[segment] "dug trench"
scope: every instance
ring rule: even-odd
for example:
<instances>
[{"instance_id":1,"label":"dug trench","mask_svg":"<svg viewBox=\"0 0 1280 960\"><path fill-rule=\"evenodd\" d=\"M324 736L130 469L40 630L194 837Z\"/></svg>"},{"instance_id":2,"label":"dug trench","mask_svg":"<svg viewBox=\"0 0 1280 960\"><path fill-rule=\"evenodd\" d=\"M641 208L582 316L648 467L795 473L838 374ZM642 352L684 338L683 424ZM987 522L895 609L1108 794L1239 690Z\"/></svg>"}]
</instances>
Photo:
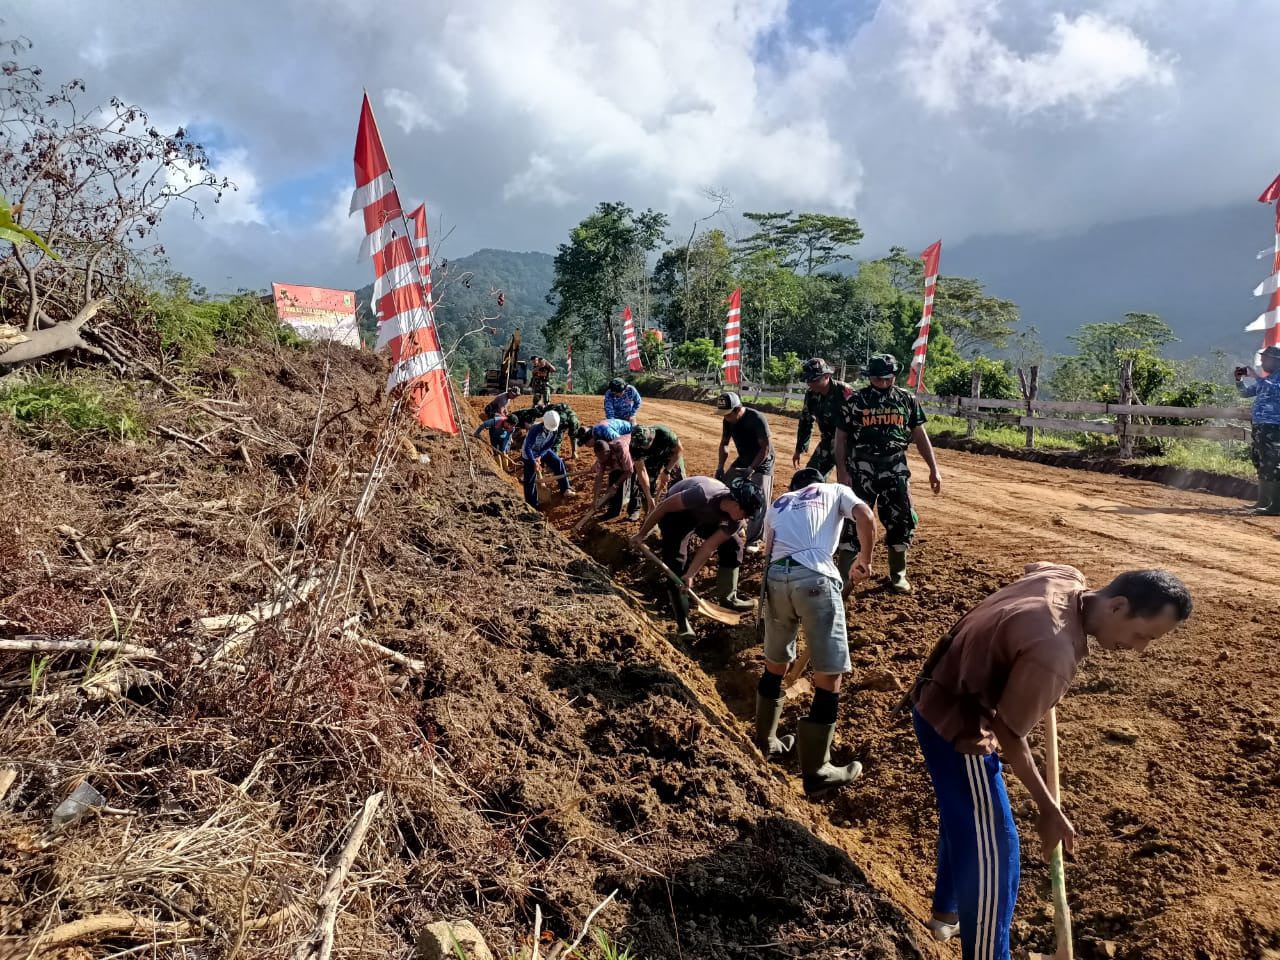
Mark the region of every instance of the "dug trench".
<instances>
[{"instance_id":1,"label":"dug trench","mask_svg":"<svg viewBox=\"0 0 1280 960\"><path fill-rule=\"evenodd\" d=\"M912 557L913 596L894 597L877 580L859 589L849 611L854 670L842 701L837 753L864 762L864 778L836 799L809 809L822 839L845 852L870 883L918 918L926 916L936 830L932 796L911 731L893 708L937 637L978 599L1017 576L1025 562L1044 559L1074 563L1095 583L1132 566L1167 566L1188 580L1197 604L1192 621L1140 659L1093 650L1060 708L1065 803L1079 833L1077 856L1068 866L1068 887L1076 934L1076 956L1090 960L1275 960L1280 950L1280 786L1277 705L1280 683L1268 627L1280 588L1280 570L1264 562L1280 531L1225 498L1134 480L943 450L944 494L917 500L921 523ZM749 733L759 662L752 616L734 629L699 620L697 641L671 649L671 658L695 662L712 688L708 707L744 739ZM663 581L626 543L635 526L620 519L588 527L576 542L609 570L615 581L668 638L673 635ZM705 404L645 399L641 421L668 424L680 434L690 473L712 473L720 431L716 412ZM1024 844L1022 887L1013 933L1015 950L1054 951L1048 880L1030 841ZM551 497L544 515L565 535L586 509L586 495L567 501ZM748 749L746 757L791 802L800 799L795 769L764 766ZM1034 838L1033 807L1016 781L1010 792L1022 837ZM808 686L803 680L790 690L783 724L793 724L808 706ZM602 416L599 398L565 397L588 423ZM772 428L783 452L794 445L794 422L776 417ZM742 592L753 597L759 590L760 561L747 559ZM589 494L588 456L569 466ZM790 478L789 456L779 460L775 491Z\"/></svg>"},{"instance_id":2,"label":"dug trench","mask_svg":"<svg viewBox=\"0 0 1280 960\"><path fill-rule=\"evenodd\" d=\"M636 958L942 957L921 926L922 900L868 877L824 809L807 806L785 778L763 769L710 673L678 649L604 569L522 504L476 449L447 436L419 436L392 465L359 531L362 547L340 630L313 634L319 597L299 577L337 562L385 415L379 361L337 348L228 348L183 375L191 392L178 395L136 384L140 417L155 427L148 438L127 443L25 432L0 421L0 640L0 956L286 957L323 927L326 880L367 797L382 799L342 886L334 933L339 957L408 957L418 929L438 919L472 919L498 956L528 955L540 913L543 953L573 939L596 906L595 927ZM106 810L51 831L52 811L85 778L105 797ZM227 637L222 614L261 609Z\"/></svg>"}]
</instances>

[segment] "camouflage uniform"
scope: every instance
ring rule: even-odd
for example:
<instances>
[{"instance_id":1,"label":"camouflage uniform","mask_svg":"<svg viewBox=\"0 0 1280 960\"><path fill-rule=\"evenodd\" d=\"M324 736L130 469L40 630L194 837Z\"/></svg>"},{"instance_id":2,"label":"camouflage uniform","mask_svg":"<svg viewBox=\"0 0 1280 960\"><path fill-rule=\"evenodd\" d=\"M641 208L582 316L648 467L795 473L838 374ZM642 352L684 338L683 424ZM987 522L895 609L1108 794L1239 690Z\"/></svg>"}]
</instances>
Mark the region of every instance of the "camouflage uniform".
<instances>
[{"instance_id":1,"label":"camouflage uniform","mask_svg":"<svg viewBox=\"0 0 1280 960\"><path fill-rule=\"evenodd\" d=\"M1260 482L1280 483L1280 424L1267 424L1255 422L1252 427L1251 457L1256 468Z\"/></svg>"},{"instance_id":2,"label":"camouflage uniform","mask_svg":"<svg viewBox=\"0 0 1280 960\"><path fill-rule=\"evenodd\" d=\"M659 476L679 443L678 435L670 428L663 425L637 426L631 433L630 450L634 461L643 462L651 487L651 493L655 494ZM634 511L640 506L641 493L638 483L633 480L629 499L628 512ZM669 477L671 484L679 482L684 477L685 467L683 456Z\"/></svg>"},{"instance_id":3,"label":"camouflage uniform","mask_svg":"<svg viewBox=\"0 0 1280 960\"><path fill-rule=\"evenodd\" d=\"M826 477L836 465L834 448L836 431L842 422L844 407L856 393L850 385L832 378L825 396L809 390L804 397L797 434L797 451L801 453L807 452L815 420L820 431L820 441L806 466L819 470Z\"/></svg>"},{"instance_id":4,"label":"camouflage uniform","mask_svg":"<svg viewBox=\"0 0 1280 960\"><path fill-rule=\"evenodd\" d=\"M530 387L534 404L548 404L550 396L550 378L555 369L548 364L536 364L530 379Z\"/></svg>"},{"instance_id":5,"label":"camouflage uniform","mask_svg":"<svg viewBox=\"0 0 1280 960\"><path fill-rule=\"evenodd\" d=\"M909 493L910 471L905 453L913 430L926 422L926 415L913 394L896 386L885 392L869 386L854 393L844 405L842 427L848 434L847 464L853 490L858 497L877 510L881 523L885 529L885 543L891 548L905 549L912 541L917 521Z\"/></svg>"},{"instance_id":6,"label":"camouflage uniform","mask_svg":"<svg viewBox=\"0 0 1280 960\"><path fill-rule=\"evenodd\" d=\"M561 441L565 438L569 438L571 455L576 457L578 444L576 437L582 426L581 422L576 413L567 403L559 402L546 407L547 412L554 411L560 416L560 427Z\"/></svg>"}]
</instances>

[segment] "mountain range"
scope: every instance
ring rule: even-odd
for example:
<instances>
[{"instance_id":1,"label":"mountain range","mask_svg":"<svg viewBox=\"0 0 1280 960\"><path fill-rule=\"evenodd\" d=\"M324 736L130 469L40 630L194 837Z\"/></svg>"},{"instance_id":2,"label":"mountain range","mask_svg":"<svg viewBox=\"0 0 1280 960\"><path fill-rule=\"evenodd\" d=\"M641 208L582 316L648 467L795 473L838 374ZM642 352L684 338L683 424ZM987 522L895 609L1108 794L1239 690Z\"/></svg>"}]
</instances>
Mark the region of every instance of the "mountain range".
<instances>
[{"instance_id":1,"label":"mountain range","mask_svg":"<svg viewBox=\"0 0 1280 960\"><path fill-rule=\"evenodd\" d=\"M979 277L989 292L1019 304L1023 326L1035 325L1049 355L1072 352L1069 337L1084 323L1117 320L1130 311L1157 313L1171 325L1180 340L1166 349L1177 357L1207 356L1219 349L1241 362L1251 356L1261 338L1242 330L1262 309L1250 292L1271 267L1255 255L1273 244L1272 219L1265 208L1253 204L1101 225L1081 233L974 237L943 247L942 274ZM475 373L494 361L496 345L505 344L512 331L520 327L527 354L544 350L540 327L553 312L545 298L554 277L552 254L483 249L437 268L437 318L447 347L487 316L496 333L466 336L458 352ZM373 321L367 309L371 285L357 292L369 330ZM862 249L862 258L881 256L885 251ZM497 308L496 291L504 292L504 307Z\"/></svg>"}]
</instances>

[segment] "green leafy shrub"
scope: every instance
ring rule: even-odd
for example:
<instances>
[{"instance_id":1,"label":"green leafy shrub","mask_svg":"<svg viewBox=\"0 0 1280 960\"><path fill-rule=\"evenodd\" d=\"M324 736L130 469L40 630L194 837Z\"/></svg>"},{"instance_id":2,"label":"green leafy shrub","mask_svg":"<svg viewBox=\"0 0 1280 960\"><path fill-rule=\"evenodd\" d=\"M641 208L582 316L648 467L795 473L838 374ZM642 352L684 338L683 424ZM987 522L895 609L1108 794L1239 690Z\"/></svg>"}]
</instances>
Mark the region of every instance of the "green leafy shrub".
<instances>
[{"instance_id":1,"label":"green leafy shrub","mask_svg":"<svg viewBox=\"0 0 1280 960\"><path fill-rule=\"evenodd\" d=\"M264 343L297 347L305 342L292 328L280 323L273 306L262 301L256 293L240 293L226 299L210 300L194 295L190 282L184 278L170 280L168 292L154 297L151 304L163 348L177 353L184 360L194 360L212 353L219 343L239 344Z\"/></svg>"},{"instance_id":2,"label":"green leafy shrub","mask_svg":"<svg viewBox=\"0 0 1280 960\"><path fill-rule=\"evenodd\" d=\"M141 439L146 432L134 400L120 391L106 393L94 383L44 376L0 390L0 409L25 429L44 432L67 432L77 437L118 440Z\"/></svg>"}]
</instances>

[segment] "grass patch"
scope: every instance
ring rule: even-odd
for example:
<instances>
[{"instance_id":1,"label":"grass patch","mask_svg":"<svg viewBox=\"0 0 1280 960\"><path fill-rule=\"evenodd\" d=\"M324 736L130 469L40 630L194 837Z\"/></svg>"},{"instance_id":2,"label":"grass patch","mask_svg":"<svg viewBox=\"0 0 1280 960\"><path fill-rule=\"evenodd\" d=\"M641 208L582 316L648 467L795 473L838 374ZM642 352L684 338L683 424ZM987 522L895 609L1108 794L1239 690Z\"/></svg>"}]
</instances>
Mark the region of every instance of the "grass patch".
<instances>
[{"instance_id":1,"label":"grass patch","mask_svg":"<svg viewBox=\"0 0 1280 960\"><path fill-rule=\"evenodd\" d=\"M973 438L979 441L1020 448L1025 446L1025 429L1020 427L978 423ZM1038 430L1034 440L1036 449L1080 451L1093 450L1085 433L1053 433ZM927 426L930 434L966 436L967 422L964 418L930 414Z\"/></svg>"},{"instance_id":2,"label":"grass patch","mask_svg":"<svg viewBox=\"0 0 1280 960\"><path fill-rule=\"evenodd\" d=\"M49 435L69 435L84 439L139 440L147 434L135 400L119 386L113 387L91 381L46 375L0 389L0 410L9 415L24 431Z\"/></svg>"},{"instance_id":3,"label":"grass patch","mask_svg":"<svg viewBox=\"0 0 1280 960\"><path fill-rule=\"evenodd\" d=\"M254 294L240 294L225 300L194 301L183 291L155 297L152 306L162 346L167 350L174 351L184 360L194 360L211 354L219 344L249 345L255 343L275 344L292 347L304 346L305 342L292 328L280 323L273 306L263 303Z\"/></svg>"},{"instance_id":4,"label":"grass patch","mask_svg":"<svg viewBox=\"0 0 1280 960\"><path fill-rule=\"evenodd\" d=\"M1253 478L1256 472L1250 459L1248 444L1242 442L1168 438L1161 440L1161 452L1135 455L1133 462L1206 471L1236 477ZM1119 446L1114 439L1104 435L1081 433L1077 434L1037 431L1035 438L1035 449L1081 452L1100 457L1115 457ZM974 440L1022 449L1025 445L1025 430L1019 427L977 424ZM966 422L963 418L944 416L931 416L929 422L930 433L936 435L966 436Z\"/></svg>"}]
</instances>

